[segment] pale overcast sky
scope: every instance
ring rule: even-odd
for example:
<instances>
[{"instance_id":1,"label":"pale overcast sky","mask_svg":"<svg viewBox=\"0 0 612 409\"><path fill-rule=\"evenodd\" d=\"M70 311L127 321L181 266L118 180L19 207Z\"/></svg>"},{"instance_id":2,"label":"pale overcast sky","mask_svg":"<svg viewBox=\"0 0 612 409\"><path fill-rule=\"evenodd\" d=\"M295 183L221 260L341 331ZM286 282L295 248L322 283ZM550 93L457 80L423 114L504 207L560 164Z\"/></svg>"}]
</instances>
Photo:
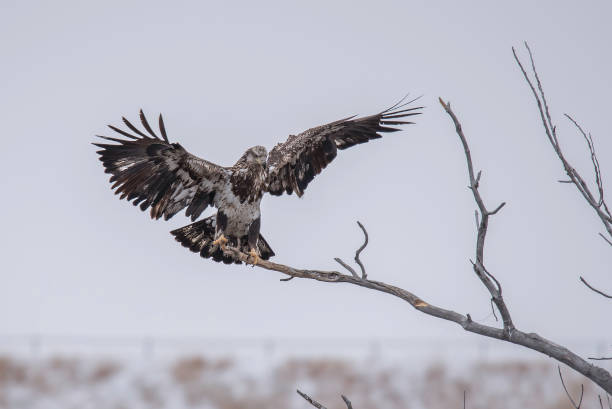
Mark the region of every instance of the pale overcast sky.
<instances>
[{"instance_id":1,"label":"pale overcast sky","mask_svg":"<svg viewBox=\"0 0 612 409\"><path fill-rule=\"evenodd\" d=\"M419 1L317 2L30 2L4 0L0 8L2 151L1 214L0 333L236 337L305 337L394 338L463 336L460 326L420 314L396 298L360 288L301 280L279 282L280 274L243 266L227 266L205 260L181 247L167 232L189 222L181 213L168 222L156 221L113 195L92 143L95 134L108 133L105 124L119 124L122 115L135 120L140 107L152 117L162 111L170 137L192 153L222 165L231 165L250 146L261 144L270 148L291 133L353 114L370 115L390 105L406 93L423 94L424 114L404 131L343 152L308 188L304 197L265 197L262 203L262 232L277 254L275 261L305 268L337 269L333 256L350 260L363 239L354 221L361 220L370 231L370 244L362 256L371 278L401 286L442 307L456 310L493 325L488 293L470 270L475 245L474 202L469 191L463 151L450 121L437 102L438 95L451 101L469 140L477 169L483 169L482 192L490 208L505 200L508 206L492 219L486 249L487 266L501 282L516 326L564 342L575 336L610 340L611 302L586 290L578 281L579 274L608 290L612 289L611 249L596 234L604 228L573 187L555 182L563 177L562 168L545 138L533 98L513 60L510 47L530 42L568 158L592 181L589 158L583 142L561 114L570 113L593 133L606 186L612 196L612 128L608 119L612 67L610 2L528 1L496 2Z\"/></svg>"}]
</instances>

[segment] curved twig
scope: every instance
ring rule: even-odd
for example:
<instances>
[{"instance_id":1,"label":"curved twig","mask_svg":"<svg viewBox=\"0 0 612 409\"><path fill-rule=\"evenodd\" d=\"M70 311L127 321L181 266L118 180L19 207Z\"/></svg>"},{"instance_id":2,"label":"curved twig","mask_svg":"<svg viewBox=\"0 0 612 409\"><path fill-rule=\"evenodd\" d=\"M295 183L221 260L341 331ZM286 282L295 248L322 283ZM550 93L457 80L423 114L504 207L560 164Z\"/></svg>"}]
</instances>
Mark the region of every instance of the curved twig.
<instances>
[{"instance_id":1,"label":"curved twig","mask_svg":"<svg viewBox=\"0 0 612 409\"><path fill-rule=\"evenodd\" d=\"M581 391L580 398L578 404L575 402L569 393L564 382L564 380L561 371L560 366L558 366L558 371L562 385L564 389L567 396L574 407L576 409L580 409L582 403L584 392L584 386L585 385L581 384Z\"/></svg>"},{"instance_id":2,"label":"curved twig","mask_svg":"<svg viewBox=\"0 0 612 409\"><path fill-rule=\"evenodd\" d=\"M612 394L612 375L607 371L588 362L568 349L535 333L526 333L515 328L509 338L505 330L475 322L471 317L426 302L413 293L398 287L383 282L372 280L365 280L335 271L328 271L308 269L300 269L266 260L258 260L257 267L282 273L288 276L313 280L330 283L346 283L393 295L407 302L418 311L431 316L457 323L466 331L520 345L549 356L567 365L592 380L606 391ZM234 257L246 263L250 260L250 256L230 246L225 249Z\"/></svg>"},{"instance_id":3,"label":"curved twig","mask_svg":"<svg viewBox=\"0 0 612 409\"><path fill-rule=\"evenodd\" d=\"M296 390L298 394L312 405L318 409L326 409L325 407L315 400L313 399L308 395L302 392L298 389L299 390Z\"/></svg>"},{"instance_id":4,"label":"curved twig","mask_svg":"<svg viewBox=\"0 0 612 409\"><path fill-rule=\"evenodd\" d=\"M586 286L593 291L607 298L611 298L612 300L612 296L605 293L600 290L597 289L592 286L581 276L580 275L580 279L585 285Z\"/></svg>"},{"instance_id":5,"label":"curved twig","mask_svg":"<svg viewBox=\"0 0 612 409\"><path fill-rule=\"evenodd\" d=\"M346 396L342 395L341 396L341 397L347 406L347 409L353 409L352 404L350 401Z\"/></svg>"},{"instance_id":6,"label":"curved twig","mask_svg":"<svg viewBox=\"0 0 612 409\"><path fill-rule=\"evenodd\" d=\"M531 65L531 71L535 77L536 87L517 55L516 50L512 48L514 58L531 90L536 101L544 129L547 137L562 164L564 169L570 180L563 183L570 183L574 184L588 204L593 208L603 224L610 238L612 238L612 215L605 201L601 175L599 164L591 135L586 133L580 125L570 115L564 114L574 125L587 143L593 166L598 193L597 200L578 171L573 167L565 157L557 137L556 127L552 121L542 85L537 72L532 52L527 43L525 41L524 45L528 52ZM612 246L612 242L606 237L602 235L601 236Z\"/></svg>"},{"instance_id":7,"label":"curved twig","mask_svg":"<svg viewBox=\"0 0 612 409\"><path fill-rule=\"evenodd\" d=\"M567 365L593 381L608 393L612 393L612 375L605 369L594 365L566 348L533 332L527 333L515 328L503 298L500 284L491 273L487 271L484 265L484 244L490 216L498 211L503 205L498 206L494 212L488 211L478 189L481 176L475 176L469 147L460 123L449 104L439 100L453 121L458 135L464 148L470 181L470 189L478 206L480 217L477 234L476 251L476 260L473 264L473 268L478 277L489 291L495 305L500 312L503 323L503 329L474 322L469 314L464 315L426 302L410 291L383 282L360 278L353 269L347 269L351 274L344 274L337 271L328 271L308 269L300 269L266 260L258 260L257 267L279 272L291 277L311 279L323 282L346 283L390 294L406 301L419 312L456 323L466 331L520 345L549 356ZM250 256L234 248L226 247L233 257L246 263L250 261ZM545 121L547 116L547 109L540 111ZM552 143L556 143L556 138L551 137ZM360 255L357 251L356 258Z\"/></svg>"},{"instance_id":8,"label":"curved twig","mask_svg":"<svg viewBox=\"0 0 612 409\"><path fill-rule=\"evenodd\" d=\"M303 398L310 403L310 404L318 409L325 409L327 408L320 403L312 398L308 395L304 393L297 389L297 393ZM347 409L353 409L352 404L349 399L345 396L341 394L341 397L345 404L347 405Z\"/></svg>"},{"instance_id":9,"label":"curved twig","mask_svg":"<svg viewBox=\"0 0 612 409\"><path fill-rule=\"evenodd\" d=\"M359 227L360 227L364 234L365 239L363 245L359 247L360 248L356 251L355 258L354 258L356 262L360 267L362 274L362 279L367 279L367 275L366 270L363 264L360 259L360 253L365 249L368 244L369 240L368 233L364 226L358 220L357 223Z\"/></svg>"},{"instance_id":10,"label":"curved twig","mask_svg":"<svg viewBox=\"0 0 612 409\"><path fill-rule=\"evenodd\" d=\"M353 277L358 278L359 278L358 274L356 272L351 266L347 264L341 259L336 257L334 260L351 273Z\"/></svg>"},{"instance_id":11,"label":"curved twig","mask_svg":"<svg viewBox=\"0 0 612 409\"><path fill-rule=\"evenodd\" d=\"M354 259L359 266L361 270L361 280L367 280L367 275L366 270L363 264L360 259L360 254L366 247L368 245L369 239L367 231L363 225L358 221L357 222L358 226L360 227L364 234L365 238L364 243L356 251ZM355 270L341 259L337 257L333 259L351 273L353 277L358 278L360 277Z\"/></svg>"},{"instance_id":12,"label":"curved twig","mask_svg":"<svg viewBox=\"0 0 612 409\"><path fill-rule=\"evenodd\" d=\"M506 204L503 202L493 211L488 211L480 194L479 190L480 178L482 173L478 171L478 176L474 176L474 168L471 154L467 140L465 136L460 122L451 108L451 104L445 102L439 97L439 101L454 123L456 132L459 137L463 147L466 159L470 184L469 187L473 195L478 207L481 216L477 231L476 254L476 261L472 263L474 271L485 286L491 295L492 299L500 313L504 327L505 332L509 339L514 328L510 313L503 299L501 285L497 279L484 267L484 245L488 227L489 217L497 213Z\"/></svg>"}]
</instances>

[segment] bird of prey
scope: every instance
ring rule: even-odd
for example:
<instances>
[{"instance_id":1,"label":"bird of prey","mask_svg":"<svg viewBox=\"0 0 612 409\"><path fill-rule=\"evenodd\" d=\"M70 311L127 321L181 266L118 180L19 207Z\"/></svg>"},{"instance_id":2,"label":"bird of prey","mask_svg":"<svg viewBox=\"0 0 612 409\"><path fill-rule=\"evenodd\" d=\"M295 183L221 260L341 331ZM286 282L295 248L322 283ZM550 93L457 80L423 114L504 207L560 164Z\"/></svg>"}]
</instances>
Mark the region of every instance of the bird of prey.
<instances>
[{"instance_id":1,"label":"bird of prey","mask_svg":"<svg viewBox=\"0 0 612 409\"><path fill-rule=\"evenodd\" d=\"M255 146L248 149L232 167L220 166L191 154L180 145L169 141L163 119L159 116L159 136L154 131L140 109L140 120L144 130L139 129L126 119L122 118L129 131L110 125L110 129L126 138L97 136L113 143L95 143L106 173L111 174L112 189L145 212L150 207L150 218L167 220L183 209L193 223L170 232L184 246L204 257L229 264L241 262L224 250L227 244L249 255L248 263L257 264L260 259L267 260L275 254L260 232L260 202L264 193L280 196L284 193L302 196L307 186L336 156L338 151L381 137L381 133L399 131L398 126L412 124L406 118L420 114L421 107L410 107L411 101L405 102L405 98L393 106L375 115L360 117L353 116L312 128L297 135L290 135L286 141L275 146L269 154L264 146ZM208 206L217 207L217 214L195 221Z\"/></svg>"}]
</instances>

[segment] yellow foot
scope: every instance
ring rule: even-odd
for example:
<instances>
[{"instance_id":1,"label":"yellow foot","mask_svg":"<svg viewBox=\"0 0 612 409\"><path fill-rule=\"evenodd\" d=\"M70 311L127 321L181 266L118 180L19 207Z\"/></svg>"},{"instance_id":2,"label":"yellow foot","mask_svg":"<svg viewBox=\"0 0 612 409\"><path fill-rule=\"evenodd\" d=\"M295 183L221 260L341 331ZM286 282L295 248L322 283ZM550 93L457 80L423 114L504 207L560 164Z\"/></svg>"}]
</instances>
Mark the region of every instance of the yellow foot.
<instances>
[{"instance_id":1,"label":"yellow foot","mask_svg":"<svg viewBox=\"0 0 612 409\"><path fill-rule=\"evenodd\" d=\"M255 249L251 249L248 254L251 256L252 260L250 263L254 266L258 264L260 260L260 258Z\"/></svg>"},{"instance_id":2,"label":"yellow foot","mask_svg":"<svg viewBox=\"0 0 612 409\"><path fill-rule=\"evenodd\" d=\"M223 248L224 248L228 241L228 239L222 234L211 244L216 245L220 245L222 249Z\"/></svg>"}]
</instances>

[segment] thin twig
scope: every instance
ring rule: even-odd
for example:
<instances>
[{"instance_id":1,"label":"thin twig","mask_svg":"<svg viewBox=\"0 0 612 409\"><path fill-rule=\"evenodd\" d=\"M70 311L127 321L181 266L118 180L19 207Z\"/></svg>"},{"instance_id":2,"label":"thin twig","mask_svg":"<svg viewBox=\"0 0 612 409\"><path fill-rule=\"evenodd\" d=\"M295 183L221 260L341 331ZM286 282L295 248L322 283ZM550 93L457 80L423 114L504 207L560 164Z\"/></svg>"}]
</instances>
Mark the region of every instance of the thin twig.
<instances>
[{"instance_id":1,"label":"thin twig","mask_svg":"<svg viewBox=\"0 0 612 409\"><path fill-rule=\"evenodd\" d=\"M327 271L308 269L300 269L266 260L258 260L257 267L283 273L292 277L304 278L329 283L346 283L386 293L404 300L417 310L425 314L456 323L466 331L523 346L551 357L567 365L593 381L608 393L612 393L612 375L605 369L592 364L568 349L535 333L526 333L515 328L510 319L509 313L501 295L501 287L495 278L487 272L483 264L484 244L489 217L488 212L478 190L475 186L475 177L469 148L459 122L449 105L440 100L445 109L452 119L465 151L470 179L470 187L482 215L478 228L476 251L476 261L473 265L474 270L489 291L504 323L504 329L478 323L472 320L469 314L464 315L452 310L442 308L424 301L412 292L380 281L368 280L335 271ZM243 262L249 262L250 256L235 248L226 247L226 251L230 253L234 258Z\"/></svg>"},{"instance_id":2,"label":"thin twig","mask_svg":"<svg viewBox=\"0 0 612 409\"><path fill-rule=\"evenodd\" d=\"M601 207L604 203L604 196L601 173L599 163L594 146L594 142L590 133L587 134L578 123L577 121L573 119L570 115L564 114L575 126L582 135L586 142L588 147L591 158L592 164L594 169L595 179L598 190L599 198L597 202L597 207Z\"/></svg>"},{"instance_id":3,"label":"thin twig","mask_svg":"<svg viewBox=\"0 0 612 409\"><path fill-rule=\"evenodd\" d=\"M611 409L612 409L612 403L608 394L606 394L606 396L608 404L608 408ZM600 395L598 395L599 400L600 404L600 408L603 409L603 405L602 400Z\"/></svg>"},{"instance_id":4,"label":"thin twig","mask_svg":"<svg viewBox=\"0 0 612 409\"><path fill-rule=\"evenodd\" d=\"M358 226L360 227L364 234L365 238L364 243L356 251L354 259L359 266L361 270L361 279L367 280L367 275L365 267L360 259L360 254L366 247L368 245L369 239L367 231L363 225L358 221L357 222ZM355 270L349 265L339 258L334 258L334 260L342 266L352 274L355 278L359 278L359 276Z\"/></svg>"},{"instance_id":5,"label":"thin twig","mask_svg":"<svg viewBox=\"0 0 612 409\"><path fill-rule=\"evenodd\" d=\"M472 263L474 271L490 293L493 301L500 312L505 332L507 337L511 336L514 326L508 309L502 296L501 285L486 269L484 265L484 247L488 226L489 217L495 214L504 207L505 203L504 201L493 211L488 211L480 194L478 186L481 172L475 178L473 164L470 149L461 124L451 107L451 104L445 102L439 98L441 104L454 123L456 132L459 137L463 147L466 159L470 184L469 186L477 205L481 215L477 233L476 252L476 261Z\"/></svg>"},{"instance_id":6,"label":"thin twig","mask_svg":"<svg viewBox=\"0 0 612 409\"><path fill-rule=\"evenodd\" d=\"M345 263L342 259L338 258L334 258L334 260L350 272L355 278L359 278L359 277L355 270L349 265Z\"/></svg>"},{"instance_id":7,"label":"thin twig","mask_svg":"<svg viewBox=\"0 0 612 409\"><path fill-rule=\"evenodd\" d=\"M350 401L346 396L342 395L341 396L341 397L347 406L347 409L353 409L352 404Z\"/></svg>"},{"instance_id":8,"label":"thin twig","mask_svg":"<svg viewBox=\"0 0 612 409\"><path fill-rule=\"evenodd\" d=\"M537 89L517 55L516 50L512 48L514 58L520 69L535 98L546 135L554 150L562 164L564 169L570 180L568 181L558 181L562 183L570 183L574 184L585 200L594 210L603 223L608 234L612 239L612 215L605 201L601 173L599 163L594 146L593 140L591 135L584 131L582 127L570 115L564 114L575 126L587 143L593 166L598 193L598 198L596 199L584 179L580 174L569 162L564 155L556 134L556 127L553 123L550 115L548 106L540 79L537 71L532 53L526 41L525 46L528 52L531 65L532 74L535 78L537 85ZM612 246L612 242L602 235L607 242Z\"/></svg>"},{"instance_id":9,"label":"thin twig","mask_svg":"<svg viewBox=\"0 0 612 409\"><path fill-rule=\"evenodd\" d=\"M492 313L494 317L496 322L498 321L497 314L496 316L494 302L493 298L491 298L491 305Z\"/></svg>"},{"instance_id":10,"label":"thin twig","mask_svg":"<svg viewBox=\"0 0 612 409\"><path fill-rule=\"evenodd\" d=\"M303 398L310 403L310 404L318 409L326 409L326 407L312 398L308 395L304 393L297 389L297 393ZM344 402L347 406L347 409L353 409L352 404L349 399L345 396L341 394L341 397Z\"/></svg>"},{"instance_id":11,"label":"thin twig","mask_svg":"<svg viewBox=\"0 0 612 409\"><path fill-rule=\"evenodd\" d=\"M580 398L578 404L575 403L575 402L569 393L564 382L560 367L561 366L558 366L558 370L562 385L564 389L567 396L571 402L575 409L580 409L581 404L583 399L584 391L584 386L585 385L581 384L581 393Z\"/></svg>"},{"instance_id":12,"label":"thin twig","mask_svg":"<svg viewBox=\"0 0 612 409\"><path fill-rule=\"evenodd\" d=\"M369 239L367 230L365 228L358 220L357 222L358 226L360 227L363 232L365 237L363 245L356 251L355 258L354 258L356 262L360 267L362 275L362 279L366 280L367 279L367 275L366 270L363 264L360 259L360 253L365 249L368 244Z\"/></svg>"},{"instance_id":13,"label":"thin twig","mask_svg":"<svg viewBox=\"0 0 612 409\"><path fill-rule=\"evenodd\" d=\"M605 236L601 233L597 233L611 246L612 246L612 241Z\"/></svg>"},{"instance_id":14,"label":"thin twig","mask_svg":"<svg viewBox=\"0 0 612 409\"><path fill-rule=\"evenodd\" d=\"M506 204L506 202L502 202L497 208L487 214L491 215L494 215L500 211Z\"/></svg>"},{"instance_id":15,"label":"thin twig","mask_svg":"<svg viewBox=\"0 0 612 409\"><path fill-rule=\"evenodd\" d=\"M612 375L607 371L588 362L568 349L535 333L525 333L515 328L509 338L505 330L475 322L469 314L464 315L452 310L442 308L424 301L412 292L403 289L383 282L372 280L365 280L335 271L326 271L310 269L301 269L265 260L259 260L256 267L282 273L288 276L314 280L329 283L345 283L389 294L407 302L418 311L428 315L456 323L469 332L523 346L551 357L567 365L592 380L606 391L612 394ZM249 255L236 248L226 246L225 251L238 260L246 262L250 259Z\"/></svg>"},{"instance_id":16,"label":"thin twig","mask_svg":"<svg viewBox=\"0 0 612 409\"><path fill-rule=\"evenodd\" d=\"M304 393L299 390L297 390L297 393L303 398L310 403L310 404L318 409L326 409L325 407L315 400L311 398L311 397Z\"/></svg>"},{"instance_id":17,"label":"thin twig","mask_svg":"<svg viewBox=\"0 0 612 409\"><path fill-rule=\"evenodd\" d=\"M597 289L592 286L581 276L580 275L580 279L585 285L586 286L593 291L607 298L608 298L612 299L612 296L605 293Z\"/></svg>"}]
</instances>

